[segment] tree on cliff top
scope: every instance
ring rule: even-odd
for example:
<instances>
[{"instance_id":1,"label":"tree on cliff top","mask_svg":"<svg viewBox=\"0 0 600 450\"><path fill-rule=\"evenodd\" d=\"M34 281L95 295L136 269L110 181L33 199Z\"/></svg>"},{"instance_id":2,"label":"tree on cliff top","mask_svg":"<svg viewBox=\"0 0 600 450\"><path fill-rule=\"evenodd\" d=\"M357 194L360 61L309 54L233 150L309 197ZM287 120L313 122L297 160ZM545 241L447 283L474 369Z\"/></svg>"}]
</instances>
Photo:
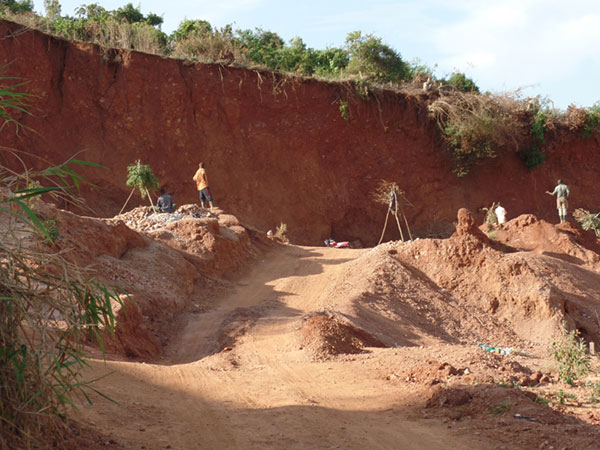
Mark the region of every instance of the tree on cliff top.
<instances>
[{"instance_id":1,"label":"tree on cliff top","mask_svg":"<svg viewBox=\"0 0 600 450\"><path fill-rule=\"evenodd\" d=\"M398 83L410 77L410 67L395 50L383 43L381 39L369 34L363 35L361 31L356 31L348 34L346 40L346 48L350 56L350 61L347 68L348 73L360 74L369 79L382 82L394 82Z\"/></svg>"},{"instance_id":2,"label":"tree on cliff top","mask_svg":"<svg viewBox=\"0 0 600 450\"><path fill-rule=\"evenodd\" d=\"M2 9L6 9L12 13L17 14L28 13L33 12L34 5L32 0L20 0L22 1L14 0L0 0L0 12Z\"/></svg>"}]
</instances>

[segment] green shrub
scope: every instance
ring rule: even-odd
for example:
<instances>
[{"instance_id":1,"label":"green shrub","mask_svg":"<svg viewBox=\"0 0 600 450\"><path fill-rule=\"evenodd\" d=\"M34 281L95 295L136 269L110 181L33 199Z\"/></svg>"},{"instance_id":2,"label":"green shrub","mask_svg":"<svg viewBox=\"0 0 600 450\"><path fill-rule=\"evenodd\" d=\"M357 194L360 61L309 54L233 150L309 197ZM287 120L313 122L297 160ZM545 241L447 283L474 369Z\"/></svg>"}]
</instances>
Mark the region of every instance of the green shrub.
<instances>
[{"instance_id":1,"label":"green shrub","mask_svg":"<svg viewBox=\"0 0 600 450\"><path fill-rule=\"evenodd\" d=\"M158 189L160 185L159 181L155 176L149 165L142 165L139 159L136 163L127 167L128 175L127 174L126 186L138 189L142 198L148 197L152 207L154 206L149 192L150 189Z\"/></svg>"},{"instance_id":2,"label":"green shrub","mask_svg":"<svg viewBox=\"0 0 600 450\"><path fill-rule=\"evenodd\" d=\"M348 121L349 119L349 110L348 101L342 100L338 100L339 106L339 110L341 115L344 120Z\"/></svg>"},{"instance_id":3,"label":"green shrub","mask_svg":"<svg viewBox=\"0 0 600 450\"><path fill-rule=\"evenodd\" d=\"M356 31L348 34L346 40L346 46L350 59L347 68L347 72L351 74L357 74L367 79L382 82L393 82L398 83L410 78L410 67L395 50L383 43L381 39L369 34L363 35L361 31Z\"/></svg>"},{"instance_id":4,"label":"green shrub","mask_svg":"<svg viewBox=\"0 0 600 450\"><path fill-rule=\"evenodd\" d=\"M496 157L499 151L510 146L518 147L521 142L525 140L521 113L523 109L521 100L515 96L507 94L499 95L481 95L474 93L465 93L456 91L448 95L443 95L428 106L429 113L436 119L443 138L451 151L454 161L454 173L460 177L467 175L478 161Z\"/></svg>"},{"instance_id":5,"label":"green shrub","mask_svg":"<svg viewBox=\"0 0 600 450\"><path fill-rule=\"evenodd\" d=\"M444 137L453 152L454 162L454 172L456 176L462 177L467 175L478 160L495 157L496 154L490 141L490 128L493 123L493 118L486 115L472 116L471 120L460 123L453 123L446 126L444 130Z\"/></svg>"},{"instance_id":6,"label":"green shrub","mask_svg":"<svg viewBox=\"0 0 600 450\"><path fill-rule=\"evenodd\" d=\"M540 165L545 161L546 155L543 153L542 148L545 143L545 138L544 134L546 126L547 118L546 114L540 111L534 117L531 127L530 133L531 137L531 141L528 147L518 152L518 154L521 159L530 170Z\"/></svg>"},{"instance_id":7,"label":"green shrub","mask_svg":"<svg viewBox=\"0 0 600 450\"><path fill-rule=\"evenodd\" d=\"M232 27L226 26L224 28L212 31L206 28L199 28L179 37L174 43L171 54L173 57L212 62L225 59L242 60L245 54L245 50L241 46L240 42L234 37Z\"/></svg>"},{"instance_id":8,"label":"green shrub","mask_svg":"<svg viewBox=\"0 0 600 450\"><path fill-rule=\"evenodd\" d=\"M469 78L463 73L459 72L454 72L447 81L448 84L454 86L458 90L462 92L479 93L480 91L478 87L473 80Z\"/></svg>"},{"instance_id":9,"label":"green shrub","mask_svg":"<svg viewBox=\"0 0 600 450\"><path fill-rule=\"evenodd\" d=\"M0 11L5 10L9 11L10 13L17 14L32 12L34 7L34 4L32 0L20 0L22 1L14 0L2 0L0 3Z\"/></svg>"},{"instance_id":10,"label":"green shrub","mask_svg":"<svg viewBox=\"0 0 600 450\"><path fill-rule=\"evenodd\" d=\"M9 124L13 124L16 128L20 127L20 122L15 118L17 114L29 114L27 108L27 100L33 95L21 92L21 88L27 83L22 81L20 83L18 78L3 76L0 79L0 132ZM0 72L5 71L6 66L0 67Z\"/></svg>"},{"instance_id":11,"label":"green shrub","mask_svg":"<svg viewBox=\"0 0 600 450\"><path fill-rule=\"evenodd\" d=\"M586 351L585 341L579 337L579 333L576 329L568 332L564 323L563 323L560 336L552 344L552 354L554 358L559 364L559 376L560 380L570 385L574 385L577 380L588 373L590 369L590 358Z\"/></svg>"},{"instance_id":12,"label":"green shrub","mask_svg":"<svg viewBox=\"0 0 600 450\"><path fill-rule=\"evenodd\" d=\"M586 114L581 134L583 138L588 138L592 135L595 130L600 130L600 102L596 102L592 107L586 109Z\"/></svg>"}]
</instances>

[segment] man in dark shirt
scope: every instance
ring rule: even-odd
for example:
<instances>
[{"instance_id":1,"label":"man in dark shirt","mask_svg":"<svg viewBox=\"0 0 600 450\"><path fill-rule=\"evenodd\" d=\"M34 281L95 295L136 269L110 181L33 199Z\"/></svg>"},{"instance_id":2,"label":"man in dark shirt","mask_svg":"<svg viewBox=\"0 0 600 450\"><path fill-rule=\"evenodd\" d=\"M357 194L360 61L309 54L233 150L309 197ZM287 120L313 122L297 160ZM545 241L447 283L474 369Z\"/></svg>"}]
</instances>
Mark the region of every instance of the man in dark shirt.
<instances>
[{"instance_id":1,"label":"man in dark shirt","mask_svg":"<svg viewBox=\"0 0 600 450\"><path fill-rule=\"evenodd\" d=\"M174 210L174 206L172 197L168 194L166 192L164 188L162 188L161 191L161 195L158 199L157 202L157 206L161 212L163 212L172 213Z\"/></svg>"}]
</instances>

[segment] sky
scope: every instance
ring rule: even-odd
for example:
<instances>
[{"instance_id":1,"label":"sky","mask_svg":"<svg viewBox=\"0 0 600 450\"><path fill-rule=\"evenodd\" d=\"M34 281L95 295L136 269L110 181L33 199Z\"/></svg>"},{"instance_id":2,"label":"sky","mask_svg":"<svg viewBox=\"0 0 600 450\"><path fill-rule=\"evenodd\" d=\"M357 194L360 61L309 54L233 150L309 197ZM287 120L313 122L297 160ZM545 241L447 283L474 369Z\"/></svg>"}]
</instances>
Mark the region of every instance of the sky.
<instances>
[{"instance_id":1,"label":"sky","mask_svg":"<svg viewBox=\"0 0 600 450\"><path fill-rule=\"evenodd\" d=\"M60 0L62 15L73 15L79 5L96 2L110 11L131 2L145 14L152 12L164 17L162 30L170 34L185 19L206 19L215 29L231 23L237 29L259 28L275 32L287 41L297 36L301 37L307 46L317 49L343 46L347 34L357 30L375 35L399 53L406 62L416 58L434 69L436 77L444 77L456 71L463 72L475 81L482 91L500 93L519 89L522 97L540 96L552 101L551 106L564 110L571 104L587 108L600 100L600 1L596 0L355 0L277 0L142 0ZM35 11L44 14L43 0L34 0Z\"/></svg>"}]
</instances>

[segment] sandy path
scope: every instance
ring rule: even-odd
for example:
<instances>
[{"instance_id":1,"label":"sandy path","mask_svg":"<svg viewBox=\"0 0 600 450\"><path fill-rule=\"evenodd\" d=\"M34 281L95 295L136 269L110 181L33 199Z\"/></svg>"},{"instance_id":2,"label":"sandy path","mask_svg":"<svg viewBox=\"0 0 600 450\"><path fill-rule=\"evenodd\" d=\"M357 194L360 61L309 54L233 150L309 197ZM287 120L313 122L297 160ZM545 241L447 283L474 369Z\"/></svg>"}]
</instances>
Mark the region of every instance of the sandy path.
<instances>
[{"instance_id":1,"label":"sandy path","mask_svg":"<svg viewBox=\"0 0 600 450\"><path fill-rule=\"evenodd\" d=\"M96 383L97 388L120 403L115 404L98 397L92 407L82 406L81 413L83 419L113 436L126 447L153 449L165 448L310 449L336 448L351 449L464 449L483 448L482 441L459 435L440 422L421 418L410 404L415 401L410 392L402 392L397 386L385 381L381 369L393 355L393 349L382 349L370 354L326 362L313 362L299 349L296 332L304 314L327 307L325 303L328 287L339 274L343 263L356 257L367 250L344 250L288 246L267 255L244 276L232 292L217 302L218 306L206 313L185 316L180 334L172 338L165 361L158 364L113 361L92 363L94 375L111 374ZM218 352L218 335L225 320L241 308L252 311L250 324L231 350Z\"/></svg>"}]
</instances>

